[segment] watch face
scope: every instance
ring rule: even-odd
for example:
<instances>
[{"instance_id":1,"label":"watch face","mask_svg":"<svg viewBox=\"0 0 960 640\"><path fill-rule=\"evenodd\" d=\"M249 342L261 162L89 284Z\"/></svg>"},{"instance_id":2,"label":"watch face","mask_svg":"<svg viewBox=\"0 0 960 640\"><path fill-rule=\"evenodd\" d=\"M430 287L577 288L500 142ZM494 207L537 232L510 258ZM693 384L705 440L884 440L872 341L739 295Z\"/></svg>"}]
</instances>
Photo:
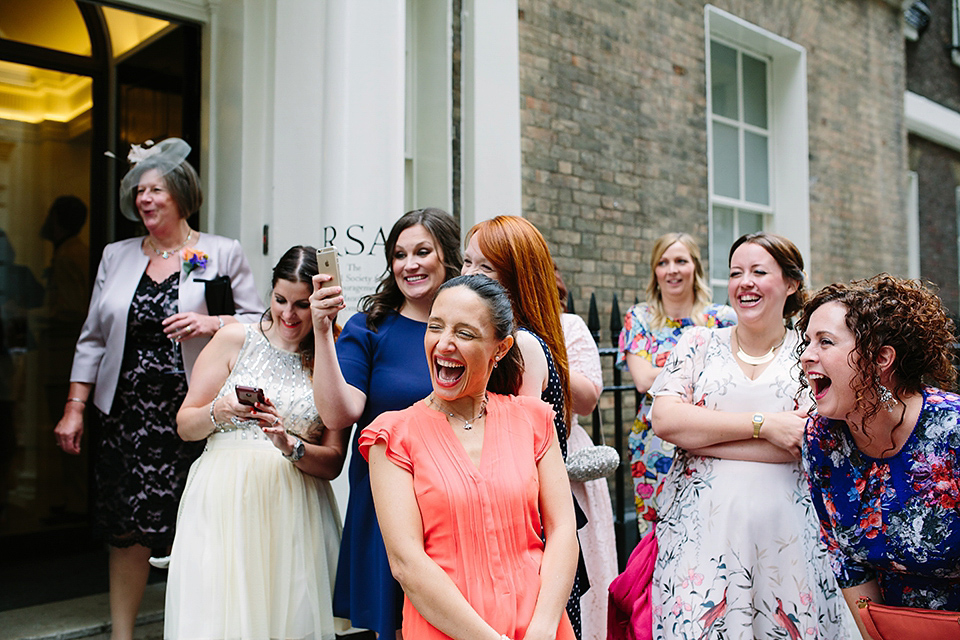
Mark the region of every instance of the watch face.
<instances>
[{"instance_id":1,"label":"watch face","mask_svg":"<svg viewBox=\"0 0 960 640\"><path fill-rule=\"evenodd\" d=\"M759 413L753 415L753 422L759 424L763 422L763 415Z\"/></svg>"}]
</instances>

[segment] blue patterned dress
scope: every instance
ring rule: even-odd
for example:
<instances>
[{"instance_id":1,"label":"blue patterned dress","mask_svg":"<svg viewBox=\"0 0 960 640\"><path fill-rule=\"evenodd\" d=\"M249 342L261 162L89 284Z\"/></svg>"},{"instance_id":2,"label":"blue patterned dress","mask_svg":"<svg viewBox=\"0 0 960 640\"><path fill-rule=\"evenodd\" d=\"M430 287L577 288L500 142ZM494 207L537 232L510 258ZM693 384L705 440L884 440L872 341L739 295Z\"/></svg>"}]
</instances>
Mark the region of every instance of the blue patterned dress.
<instances>
[{"instance_id":1,"label":"blue patterned dress","mask_svg":"<svg viewBox=\"0 0 960 640\"><path fill-rule=\"evenodd\" d=\"M673 461L675 446L663 441L653 433L648 415L653 397L645 393L631 432L628 437L631 471L634 482L634 494L639 532L641 537L649 531L657 518L657 493ZM646 302L634 306L627 312L619 338L617 364L621 369L628 371L626 357L627 353L637 355L651 362L654 367L662 368L683 332L696 325L692 317L680 318L667 318L663 327L654 327L650 307ZM735 325L737 320L734 310L727 305L713 304L704 309L705 326L709 328L720 328Z\"/></svg>"},{"instance_id":2,"label":"blue patterned dress","mask_svg":"<svg viewBox=\"0 0 960 640\"><path fill-rule=\"evenodd\" d=\"M885 604L960 611L960 459L960 396L933 388L924 389L924 403L917 424L899 452L887 458L872 458L859 451L845 422L815 416L807 425L803 456L814 503L840 588L849 588L877 579Z\"/></svg>"}]
</instances>

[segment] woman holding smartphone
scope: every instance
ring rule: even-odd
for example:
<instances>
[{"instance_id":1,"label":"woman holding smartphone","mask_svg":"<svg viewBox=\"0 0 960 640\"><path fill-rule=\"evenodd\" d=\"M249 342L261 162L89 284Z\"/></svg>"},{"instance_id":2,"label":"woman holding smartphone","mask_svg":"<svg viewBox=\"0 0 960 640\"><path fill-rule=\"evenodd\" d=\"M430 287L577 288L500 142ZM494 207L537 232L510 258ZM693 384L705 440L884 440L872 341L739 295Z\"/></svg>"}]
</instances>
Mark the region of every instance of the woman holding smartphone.
<instances>
[{"instance_id":1,"label":"woman holding smartphone","mask_svg":"<svg viewBox=\"0 0 960 640\"><path fill-rule=\"evenodd\" d=\"M340 473L346 453L347 432L325 430L316 410L311 382L314 342L309 299L317 270L316 249L297 245L286 252L274 269L270 307L258 324L230 325L220 330L198 359L192 384L177 417L179 435L186 441L207 440L204 452L191 468L181 503L166 590L165 638L311 638L333 640L335 632L331 601L341 529L330 481Z\"/></svg>"},{"instance_id":2,"label":"woman holding smartphone","mask_svg":"<svg viewBox=\"0 0 960 640\"><path fill-rule=\"evenodd\" d=\"M346 515L334 599L334 613L350 620L355 627L375 630L382 639L392 639L400 628L403 592L391 573L371 494L369 466L358 450L359 432L383 412L405 409L431 393L431 377L423 347L431 304L440 285L460 273L459 226L452 216L439 209L431 208L408 211L393 226L385 242L386 269L375 293L360 300L361 311L349 319L334 347L334 319L345 306L341 286L331 285L329 274L315 277L315 291L311 297L316 344L316 359L314 369L314 395L321 418L328 428L348 430L356 422L358 427L349 469L350 496Z\"/></svg>"}]
</instances>

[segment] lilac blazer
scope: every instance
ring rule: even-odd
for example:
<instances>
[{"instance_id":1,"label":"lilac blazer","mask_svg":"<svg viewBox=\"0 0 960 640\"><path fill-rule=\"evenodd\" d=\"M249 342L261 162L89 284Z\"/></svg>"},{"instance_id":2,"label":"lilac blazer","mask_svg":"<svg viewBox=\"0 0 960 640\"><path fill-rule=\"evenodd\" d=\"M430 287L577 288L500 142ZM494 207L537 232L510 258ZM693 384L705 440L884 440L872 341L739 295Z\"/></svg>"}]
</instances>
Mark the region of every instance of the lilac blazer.
<instances>
[{"instance_id":1,"label":"lilac blazer","mask_svg":"<svg viewBox=\"0 0 960 640\"><path fill-rule=\"evenodd\" d=\"M77 343L70 381L94 384L93 403L104 413L110 413L120 372L124 350L128 313L137 286L148 264L148 258L141 249L143 238L137 237L109 244L104 249L97 274L86 320ZM220 275L230 276L236 308L235 317L241 322L256 322L265 307L257 292L252 272L240 245L236 240L199 232L195 249L211 257L205 268L192 270L188 275L181 269L178 298L180 311L207 314L204 283L197 280L208 280ZM188 382L197 357L210 338L203 337L185 340L182 344L182 353Z\"/></svg>"}]
</instances>

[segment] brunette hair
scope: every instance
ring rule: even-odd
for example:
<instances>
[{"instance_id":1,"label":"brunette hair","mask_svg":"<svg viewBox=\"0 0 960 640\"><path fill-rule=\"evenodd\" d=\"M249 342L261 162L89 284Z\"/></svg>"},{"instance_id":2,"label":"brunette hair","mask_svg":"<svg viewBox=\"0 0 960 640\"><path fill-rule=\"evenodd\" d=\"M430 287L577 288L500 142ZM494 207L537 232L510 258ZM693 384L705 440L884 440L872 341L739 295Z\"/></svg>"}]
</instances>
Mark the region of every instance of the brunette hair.
<instances>
[{"instance_id":1,"label":"brunette hair","mask_svg":"<svg viewBox=\"0 0 960 640\"><path fill-rule=\"evenodd\" d=\"M297 245L292 247L285 252L273 269L271 281L271 295L279 280L283 280L295 283L306 283L311 293L313 292L313 284L312 279L318 272L318 267L316 255L317 250L313 247ZM299 344L298 349L304 369L312 376L314 356L314 332L310 330ZM263 323L266 318L272 325L274 321L269 303L260 320L260 329L263 333ZM334 325L334 338L339 335L339 326Z\"/></svg>"},{"instance_id":2,"label":"brunette hair","mask_svg":"<svg viewBox=\"0 0 960 640\"><path fill-rule=\"evenodd\" d=\"M651 251L650 268L650 277L646 290L646 301L651 312L651 320L652 328L662 328L666 326L667 316L664 310L662 294L656 273L656 268L663 255L673 244L680 243L686 248L694 264L694 280L693 284L694 302L691 316L696 325L705 325L704 311L712 299L711 291L706 282L699 245L691 235L681 232L672 232L660 236L655 242Z\"/></svg>"},{"instance_id":3,"label":"brunette hair","mask_svg":"<svg viewBox=\"0 0 960 640\"><path fill-rule=\"evenodd\" d=\"M797 326L803 337L813 313L824 304L837 301L846 308L845 325L854 334L855 346L848 363L856 373L852 384L855 400L855 411L866 425L881 410L883 403L877 393L870 393L878 384L880 369L877 363L877 356L883 346L891 346L896 353L891 373L892 393L898 400L904 396L921 392L926 381L948 389L952 388L956 380L956 373L951 360L954 338L954 325L938 296L918 281L896 278L884 273L869 279L854 281L850 285L832 284L819 291L804 307ZM809 342L805 336L797 349L801 355ZM805 376L800 377L800 393L809 386Z\"/></svg>"},{"instance_id":4,"label":"brunette hair","mask_svg":"<svg viewBox=\"0 0 960 640\"><path fill-rule=\"evenodd\" d=\"M777 234L766 232L758 232L744 235L735 241L731 247L728 258L728 265L732 260L733 253L742 245L748 243L756 244L766 250L781 268L783 277L796 283L798 289L787 298L784 304L783 315L785 319L793 316L802 309L807 297L803 258L798 248L788 239Z\"/></svg>"},{"instance_id":5,"label":"brunette hair","mask_svg":"<svg viewBox=\"0 0 960 640\"><path fill-rule=\"evenodd\" d=\"M137 170L141 178L145 172L156 170L161 174L161 178L168 190L178 209L181 218L187 218L200 209L203 201L203 196L199 178L195 170L188 161L184 160L177 165L168 169L158 158L148 157L138 163L132 171ZM123 206L136 212L136 197L139 184L139 180L128 190L122 191L120 195Z\"/></svg>"},{"instance_id":6,"label":"brunette hair","mask_svg":"<svg viewBox=\"0 0 960 640\"><path fill-rule=\"evenodd\" d=\"M498 342L509 336L516 336L513 308L507 292L499 282L483 275L474 274L455 277L441 285L437 293L459 286L471 290L484 302L489 312L490 325ZM487 389L495 393L506 395L516 395L520 388L524 369L522 355L519 348L514 344L501 359L495 367L487 384Z\"/></svg>"},{"instance_id":7,"label":"brunette hair","mask_svg":"<svg viewBox=\"0 0 960 640\"><path fill-rule=\"evenodd\" d=\"M528 329L544 340L553 359L560 382L564 400L564 419L569 428L572 406L569 384L569 368L562 327L561 310L551 254L543 236L529 220L515 216L498 216L477 224L468 232L467 240L476 235L480 250L497 273L497 279L509 294L518 326Z\"/></svg>"},{"instance_id":8,"label":"brunette hair","mask_svg":"<svg viewBox=\"0 0 960 640\"><path fill-rule=\"evenodd\" d=\"M401 233L405 230L416 225L422 225L432 236L446 270L445 281L459 275L462 263L460 248L460 235L459 224L451 215L438 208L424 208L407 212L394 223L384 245L386 268L374 293L363 297L360 301L360 310L367 314L366 322L369 329L375 332L385 317L401 308L405 299L395 279L392 267L396 244Z\"/></svg>"}]
</instances>

